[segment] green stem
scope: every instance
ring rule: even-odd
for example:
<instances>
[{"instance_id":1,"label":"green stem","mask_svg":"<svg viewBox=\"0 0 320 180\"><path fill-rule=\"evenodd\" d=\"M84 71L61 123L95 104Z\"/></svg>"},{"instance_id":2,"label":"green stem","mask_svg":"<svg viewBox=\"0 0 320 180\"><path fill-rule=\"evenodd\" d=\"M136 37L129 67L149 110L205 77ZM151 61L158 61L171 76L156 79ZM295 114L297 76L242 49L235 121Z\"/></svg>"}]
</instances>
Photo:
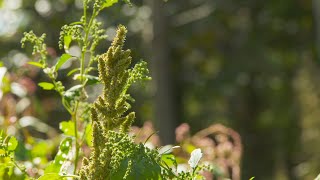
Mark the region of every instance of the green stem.
<instances>
[{"instance_id":1,"label":"green stem","mask_svg":"<svg viewBox=\"0 0 320 180\"><path fill-rule=\"evenodd\" d=\"M194 178L196 170L198 166L195 166L197 167L193 168L192 175L193 180L195 177Z\"/></svg>"},{"instance_id":2,"label":"green stem","mask_svg":"<svg viewBox=\"0 0 320 180\"><path fill-rule=\"evenodd\" d=\"M99 11L98 12L95 8L93 11L93 13L89 21L88 26L86 23L84 29L85 29L85 33L84 44L82 48L81 60L80 65L81 63L80 75L81 79L81 83L82 85L84 81L83 80L84 69L85 59L85 54L87 51L87 49L90 43L88 42L90 41L88 41L91 28L93 21L98 13ZM86 21L86 17L85 15L85 19Z\"/></svg>"},{"instance_id":3,"label":"green stem","mask_svg":"<svg viewBox=\"0 0 320 180\"><path fill-rule=\"evenodd\" d=\"M91 17L88 24L86 22L87 17L86 12L86 8L84 8L84 12L85 28L84 26L85 33L85 37L83 43L82 51L81 55L80 64L81 68L80 69L80 79L81 83L83 86L83 88L85 84L84 77L83 78L85 71L84 73L85 59L85 54L89 45L89 37L90 31L93 21L97 14L97 11L94 9ZM78 138L77 119L77 115L79 103L79 101L76 101L75 108L73 114L73 119L75 126L74 132L75 136L75 144L76 146L74 168L74 174L76 174L78 161L79 157L79 147Z\"/></svg>"},{"instance_id":4,"label":"green stem","mask_svg":"<svg viewBox=\"0 0 320 180\"><path fill-rule=\"evenodd\" d=\"M77 101L75 107L74 113L72 115L72 120L73 118L75 129L74 127L75 141L75 155L74 170L74 174L76 174L78 161L79 157L79 151L78 136L77 121L77 112L79 104L79 101Z\"/></svg>"},{"instance_id":5,"label":"green stem","mask_svg":"<svg viewBox=\"0 0 320 180\"><path fill-rule=\"evenodd\" d=\"M86 33L85 38L83 42L80 63L81 68L80 69L80 79L82 85L83 83L84 66L85 60L85 56L87 45L88 38L87 31L88 33L87 22L87 0L86 2L85 0L83 9L84 17L84 29ZM74 170L74 174L76 174L78 161L79 157L79 145L78 140L77 115L79 103L79 101L76 101L75 108L72 114L72 119L74 123L75 129L74 127L75 143L75 153Z\"/></svg>"}]
</instances>

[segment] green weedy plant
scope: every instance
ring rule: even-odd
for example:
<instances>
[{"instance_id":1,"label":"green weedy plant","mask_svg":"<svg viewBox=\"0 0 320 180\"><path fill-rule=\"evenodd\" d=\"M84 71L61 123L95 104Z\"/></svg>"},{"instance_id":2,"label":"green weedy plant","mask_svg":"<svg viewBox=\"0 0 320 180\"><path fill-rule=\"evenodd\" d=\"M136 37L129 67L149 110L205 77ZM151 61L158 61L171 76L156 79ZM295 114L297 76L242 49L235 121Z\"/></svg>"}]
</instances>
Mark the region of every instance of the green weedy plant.
<instances>
[{"instance_id":1,"label":"green weedy plant","mask_svg":"<svg viewBox=\"0 0 320 180\"><path fill-rule=\"evenodd\" d=\"M137 81L143 81L152 79L148 76L147 62L141 61L130 69L132 58L129 50L123 50L127 30L123 25L118 26L117 34L107 52L98 56L95 51L100 41L106 38L105 32L96 18L102 10L113 5L119 0L83 0L83 15L79 21L62 27L59 45L66 51L54 65L50 65L45 42L45 34L38 37L31 31L25 35L21 42L23 47L27 41L33 44L33 53L38 61L29 62L29 64L42 68L44 72L50 78L51 82L42 82L38 84L45 90L54 90L60 94L63 105L70 114L71 120L60 122L60 127L65 137L60 144L58 152L53 161L45 168L44 173L38 180L71 178L84 180L129 179L173 179L180 180L205 178L200 174L204 170L211 171L210 166L197 165L202 155L199 148L192 153L189 163L191 171L185 172L177 172L178 166L174 156L167 151L161 154L157 149L152 150L141 144L134 144L134 137L128 135L129 129L135 118L135 112L128 112L131 106L129 102L135 101L127 92L130 86ZM11 163L18 167L14 160L15 138L0 139L0 156L9 157L10 163L0 166L0 170L7 179L10 175L7 166ZM69 75L73 75L76 85L68 89L57 79L61 66L72 59L79 60L80 67L70 70ZM93 104L89 103L86 86L103 83L103 92ZM81 159L81 148L84 144L90 146L92 151L89 158L83 157L82 166L77 168L79 159ZM75 57L69 54L69 45L74 41L81 49L81 57ZM67 169L70 161L73 165L73 174ZM91 74L96 69L99 73L99 78ZM27 174L24 168L19 168L23 173ZM98 69L93 65L98 62ZM125 0L126 3L131 3Z\"/></svg>"},{"instance_id":2,"label":"green weedy plant","mask_svg":"<svg viewBox=\"0 0 320 180\"><path fill-rule=\"evenodd\" d=\"M73 167L75 175L78 169L77 165L80 158L80 150L82 145L86 143L91 146L91 139L92 130L89 116L89 112L91 108L91 104L87 100L88 98L86 90L86 86L94 85L100 83L98 77L92 75L92 72L97 70L94 66L95 63L100 56L96 54L95 50L100 41L106 39L105 30L101 28L102 23L97 21L96 19L100 12L106 8L109 7L118 2L118 0L83 0L83 15L79 21L63 26L60 35L59 47L65 50L65 52L54 65L50 66L48 59L48 54L44 40L46 35L44 34L38 37L31 31L25 34L21 42L23 48L26 42L30 42L33 46L33 50L32 54L36 57L37 61L29 62L29 64L42 68L44 73L50 78L51 82L42 82L37 85L41 86L44 90L54 90L60 94L63 106L70 113L71 119L60 123L60 128L66 136L71 136L73 140L74 147L75 149L75 153L74 157L69 157L64 160L67 161L73 160L74 167ZM68 74L68 76L73 75L76 85L67 90L60 80L59 82L57 79L59 75L59 69L68 61L73 59L76 59L79 63L79 67L72 69ZM73 57L69 52L69 47L72 42L76 43L81 48L81 53L80 57ZM61 166L55 166L50 164L50 170L44 171L48 173L62 172ZM123 1L130 4L130 2L126 0ZM65 155L71 155L67 151ZM142 65L146 63L141 63Z\"/></svg>"},{"instance_id":3,"label":"green weedy plant","mask_svg":"<svg viewBox=\"0 0 320 180\"><path fill-rule=\"evenodd\" d=\"M196 177L201 178L198 172L202 169L211 169L206 166L202 166L197 169L198 163L202 155L200 149L195 150L189 163L192 168L192 172L185 172L175 175L170 167L166 163L162 161L161 156L157 150L152 150L146 147L142 144L135 144L133 138L127 134L135 116L134 112L131 112L126 115L125 114L130 107L129 101L133 99L126 93L131 84L139 80L147 80L151 78L147 76L148 70L146 67L146 63L142 61L132 69L128 69L131 63L130 50L123 50L125 36L127 31L125 27L120 25L118 29L117 34L111 46L106 53L101 56L98 61L99 73L99 79L104 85L103 92L93 104L91 111L91 118L93 122L93 145L91 155L89 159L83 158L83 165L80 171L80 179L86 180L87 179L101 180L110 179L148 179L152 180L157 179L193 179ZM176 160L170 159L174 162Z\"/></svg>"},{"instance_id":4,"label":"green weedy plant","mask_svg":"<svg viewBox=\"0 0 320 180\"><path fill-rule=\"evenodd\" d=\"M133 100L127 92L131 84L139 80L151 79L145 74L149 72L146 67L146 63L142 62L138 64L132 69L128 69L131 63L130 50L122 50L127 29L123 26L119 26L116 37L113 42L107 53L102 55L98 60L99 76L100 81L104 84L103 92L93 104L91 111L91 116L93 123L93 146L91 155L89 160L85 158L83 161L83 165L80 171L80 179L95 179L99 180L108 179L159 179L161 172L161 167L159 166L160 158L157 153L143 146L142 144L138 145L133 143L133 138L128 135L128 131L135 117L134 111L124 115L130 107L128 100Z\"/></svg>"}]
</instances>

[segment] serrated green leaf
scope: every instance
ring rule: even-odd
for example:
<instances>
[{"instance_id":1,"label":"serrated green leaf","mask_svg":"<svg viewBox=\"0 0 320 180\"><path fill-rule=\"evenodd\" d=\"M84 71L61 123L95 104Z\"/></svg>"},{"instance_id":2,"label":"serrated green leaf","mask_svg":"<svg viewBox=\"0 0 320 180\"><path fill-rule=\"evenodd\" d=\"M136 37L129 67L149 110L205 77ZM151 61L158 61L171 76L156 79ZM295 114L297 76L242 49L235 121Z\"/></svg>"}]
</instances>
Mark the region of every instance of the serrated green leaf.
<instances>
[{"instance_id":1,"label":"serrated green leaf","mask_svg":"<svg viewBox=\"0 0 320 180\"><path fill-rule=\"evenodd\" d=\"M52 90L54 88L54 84L47 82L41 82L37 84L45 90Z\"/></svg>"},{"instance_id":2,"label":"serrated green leaf","mask_svg":"<svg viewBox=\"0 0 320 180\"><path fill-rule=\"evenodd\" d=\"M38 178L38 180L63 180L63 176L62 178L58 173L47 173L43 175Z\"/></svg>"},{"instance_id":3,"label":"serrated green leaf","mask_svg":"<svg viewBox=\"0 0 320 180\"><path fill-rule=\"evenodd\" d=\"M177 166L177 162L175 156L172 154L163 154L161 157L161 159L164 163L170 167L172 167L172 166L176 168Z\"/></svg>"},{"instance_id":4,"label":"serrated green leaf","mask_svg":"<svg viewBox=\"0 0 320 180\"><path fill-rule=\"evenodd\" d=\"M70 121L64 121L59 124L59 129L66 135L75 136L74 132L75 130L75 126L74 122Z\"/></svg>"},{"instance_id":5,"label":"serrated green leaf","mask_svg":"<svg viewBox=\"0 0 320 180\"><path fill-rule=\"evenodd\" d=\"M137 151L135 154L130 157L127 158L122 161L121 162L120 169L119 167L118 171L113 174L112 174L110 179L123 179L124 174L127 174L126 178L127 180L146 179L157 179L155 180L161 179L161 168L160 166L155 159L155 157L151 157L141 151ZM127 172L128 164L129 166L130 161L134 163L129 172ZM147 166L147 171L146 169Z\"/></svg>"},{"instance_id":6,"label":"serrated green leaf","mask_svg":"<svg viewBox=\"0 0 320 180\"><path fill-rule=\"evenodd\" d=\"M16 148L18 144L18 142L16 138L12 136L11 136L8 142L8 150L10 151L14 151Z\"/></svg>"},{"instance_id":7,"label":"serrated green leaf","mask_svg":"<svg viewBox=\"0 0 320 180\"><path fill-rule=\"evenodd\" d=\"M60 173L62 165L68 160L69 156L69 152L71 151L72 147L72 139L71 137L67 137L60 143L59 150L53 161L50 164L45 170L45 173Z\"/></svg>"},{"instance_id":8,"label":"serrated green leaf","mask_svg":"<svg viewBox=\"0 0 320 180\"><path fill-rule=\"evenodd\" d=\"M102 6L102 9L105 8L109 7L118 2L118 0L105 0L105 1Z\"/></svg>"},{"instance_id":9,"label":"serrated green leaf","mask_svg":"<svg viewBox=\"0 0 320 180\"><path fill-rule=\"evenodd\" d=\"M41 68L43 68L43 64L42 64L38 62L34 62L30 61L32 62L28 62L28 64Z\"/></svg>"},{"instance_id":10,"label":"serrated green leaf","mask_svg":"<svg viewBox=\"0 0 320 180\"><path fill-rule=\"evenodd\" d=\"M63 54L59 59L55 66L55 71L58 71L62 65L70 59L71 59L72 56L69 54Z\"/></svg>"},{"instance_id":11,"label":"serrated green leaf","mask_svg":"<svg viewBox=\"0 0 320 180\"><path fill-rule=\"evenodd\" d=\"M72 40L72 39L71 35L67 35L65 36L64 37L64 49L67 51L69 48L70 44Z\"/></svg>"}]
</instances>

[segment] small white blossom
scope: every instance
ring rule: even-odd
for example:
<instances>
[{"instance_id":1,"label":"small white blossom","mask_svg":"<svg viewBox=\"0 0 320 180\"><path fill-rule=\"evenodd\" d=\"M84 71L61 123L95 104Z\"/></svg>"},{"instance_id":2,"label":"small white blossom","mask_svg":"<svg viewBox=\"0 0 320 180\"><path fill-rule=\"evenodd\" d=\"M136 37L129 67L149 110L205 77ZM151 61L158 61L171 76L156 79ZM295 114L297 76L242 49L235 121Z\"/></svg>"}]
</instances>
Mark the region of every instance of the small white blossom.
<instances>
[{"instance_id":1,"label":"small white blossom","mask_svg":"<svg viewBox=\"0 0 320 180\"><path fill-rule=\"evenodd\" d=\"M191 156L188 162L190 166L190 167L195 168L198 164L200 160L201 159L203 154L202 155L201 149L197 148L199 149L196 149L191 152Z\"/></svg>"}]
</instances>

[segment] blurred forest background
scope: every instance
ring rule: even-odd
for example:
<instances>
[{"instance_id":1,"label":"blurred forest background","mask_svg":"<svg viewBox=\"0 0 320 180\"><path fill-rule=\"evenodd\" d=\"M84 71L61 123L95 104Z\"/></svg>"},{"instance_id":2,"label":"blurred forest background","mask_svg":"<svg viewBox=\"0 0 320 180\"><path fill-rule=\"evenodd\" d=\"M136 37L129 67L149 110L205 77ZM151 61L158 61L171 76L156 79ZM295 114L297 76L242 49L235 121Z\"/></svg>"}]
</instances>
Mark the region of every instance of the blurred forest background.
<instances>
[{"instance_id":1,"label":"blurred forest background","mask_svg":"<svg viewBox=\"0 0 320 180\"><path fill-rule=\"evenodd\" d=\"M277 179L282 180L313 179L320 171L320 28L320 0L271 0L265 1L251 0L170 0L166 2L162 0L133 0L133 8L120 2L103 13L101 18L109 36L108 41L99 46L99 52L104 52L111 42L118 24L127 25L129 32L126 47L132 49L134 58L137 62L141 57L148 61L154 81L144 86L137 85L131 90L136 101L134 108L138 116L137 126L146 121L153 121L164 144L174 143L174 130L180 123L187 122L194 133L214 123L221 123L236 130L241 136L244 148L241 168L243 180L255 176L258 180ZM59 122L68 118L68 113L64 111L56 92L44 91L36 87L37 82L45 80L44 74L27 66L28 57L26 51L21 49L20 41L24 32L33 29L36 34L46 33L48 47L52 56L60 56L62 52L58 49L59 32L62 25L78 20L82 12L82 0L1 0L0 15L0 53L1 63L15 75L17 81L26 85L31 89L28 98L32 100L33 108L29 113L57 129ZM75 54L79 53L79 48L75 45L69 50ZM61 79L64 83L68 83L68 78ZM93 89L92 93L100 93ZM1 103L7 103L4 98Z\"/></svg>"}]
</instances>

